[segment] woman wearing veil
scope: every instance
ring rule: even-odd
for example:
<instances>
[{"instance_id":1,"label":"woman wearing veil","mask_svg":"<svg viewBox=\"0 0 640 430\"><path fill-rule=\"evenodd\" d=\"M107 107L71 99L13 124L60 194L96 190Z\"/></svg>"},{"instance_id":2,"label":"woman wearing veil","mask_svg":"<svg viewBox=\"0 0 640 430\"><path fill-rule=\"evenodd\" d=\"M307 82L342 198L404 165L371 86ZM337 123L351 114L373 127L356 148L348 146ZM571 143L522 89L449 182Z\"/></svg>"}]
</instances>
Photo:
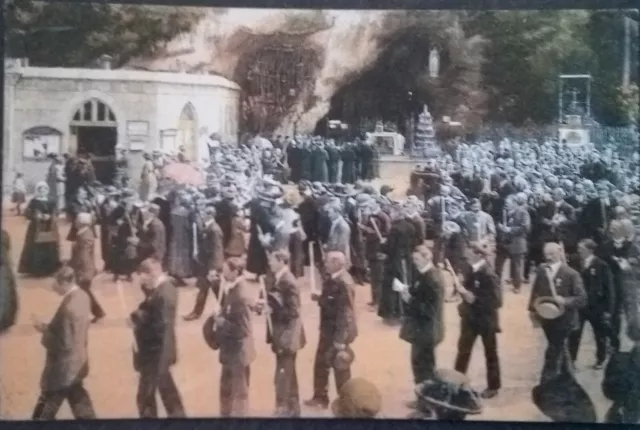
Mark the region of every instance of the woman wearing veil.
<instances>
[{"instance_id":1,"label":"woman wearing veil","mask_svg":"<svg viewBox=\"0 0 640 430\"><path fill-rule=\"evenodd\" d=\"M52 275L61 267L59 247L59 235L57 221L56 203L49 199L49 186L44 182L39 182L36 187L36 195L29 203L25 212L25 217L30 221L27 231L18 269L19 273L37 277L46 277Z\"/></svg>"}]
</instances>

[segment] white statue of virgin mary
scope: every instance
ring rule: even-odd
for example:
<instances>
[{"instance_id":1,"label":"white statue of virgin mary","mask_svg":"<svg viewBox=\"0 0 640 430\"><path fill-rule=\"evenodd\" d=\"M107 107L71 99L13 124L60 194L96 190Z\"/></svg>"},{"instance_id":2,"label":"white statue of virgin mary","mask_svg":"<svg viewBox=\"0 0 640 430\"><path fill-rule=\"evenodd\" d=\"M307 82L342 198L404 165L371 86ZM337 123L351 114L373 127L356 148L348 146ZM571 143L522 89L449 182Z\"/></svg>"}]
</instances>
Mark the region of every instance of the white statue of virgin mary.
<instances>
[{"instance_id":1,"label":"white statue of virgin mary","mask_svg":"<svg viewBox=\"0 0 640 430\"><path fill-rule=\"evenodd\" d=\"M439 57L439 53L437 49L436 48L432 48L429 55L429 65L428 63L429 70L429 74L431 78L437 78L439 75L439 69L440 65L439 62L440 61Z\"/></svg>"}]
</instances>

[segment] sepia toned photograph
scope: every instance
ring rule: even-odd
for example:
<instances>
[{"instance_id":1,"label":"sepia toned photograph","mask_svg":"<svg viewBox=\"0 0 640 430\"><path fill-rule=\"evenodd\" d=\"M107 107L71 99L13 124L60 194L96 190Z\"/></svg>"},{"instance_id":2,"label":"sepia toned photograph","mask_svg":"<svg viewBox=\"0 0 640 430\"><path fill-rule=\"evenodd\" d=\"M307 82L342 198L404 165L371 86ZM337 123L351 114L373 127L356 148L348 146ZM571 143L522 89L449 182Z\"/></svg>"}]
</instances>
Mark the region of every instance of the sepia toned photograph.
<instances>
[{"instance_id":1,"label":"sepia toned photograph","mask_svg":"<svg viewBox=\"0 0 640 430\"><path fill-rule=\"evenodd\" d=\"M2 249L0 269L0 419L7 420L182 418L341 418L543 422L640 423L640 180L637 10L349 10L228 8L7 0L4 4L4 57Z\"/></svg>"}]
</instances>

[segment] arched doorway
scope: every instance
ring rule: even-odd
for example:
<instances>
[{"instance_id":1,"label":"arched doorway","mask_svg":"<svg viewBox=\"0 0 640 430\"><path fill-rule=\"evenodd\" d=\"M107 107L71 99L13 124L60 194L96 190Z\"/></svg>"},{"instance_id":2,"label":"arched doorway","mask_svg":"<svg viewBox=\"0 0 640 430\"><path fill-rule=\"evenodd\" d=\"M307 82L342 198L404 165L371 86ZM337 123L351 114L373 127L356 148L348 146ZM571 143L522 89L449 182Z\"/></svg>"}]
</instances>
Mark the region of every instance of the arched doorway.
<instances>
[{"instance_id":1,"label":"arched doorway","mask_svg":"<svg viewBox=\"0 0 640 430\"><path fill-rule=\"evenodd\" d=\"M196 160L197 155L198 125L194 106L189 102L183 109L179 118L177 137L178 150L182 146L185 150L185 154L188 160L191 161Z\"/></svg>"},{"instance_id":2,"label":"arched doorway","mask_svg":"<svg viewBox=\"0 0 640 430\"><path fill-rule=\"evenodd\" d=\"M104 103L98 99L93 98L84 102L75 113L70 124L70 133L76 142L77 154L87 154L92 161L95 171L97 180L105 184L112 184L115 176L115 166L117 135L117 125L116 118L112 110Z\"/></svg>"}]
</instances>

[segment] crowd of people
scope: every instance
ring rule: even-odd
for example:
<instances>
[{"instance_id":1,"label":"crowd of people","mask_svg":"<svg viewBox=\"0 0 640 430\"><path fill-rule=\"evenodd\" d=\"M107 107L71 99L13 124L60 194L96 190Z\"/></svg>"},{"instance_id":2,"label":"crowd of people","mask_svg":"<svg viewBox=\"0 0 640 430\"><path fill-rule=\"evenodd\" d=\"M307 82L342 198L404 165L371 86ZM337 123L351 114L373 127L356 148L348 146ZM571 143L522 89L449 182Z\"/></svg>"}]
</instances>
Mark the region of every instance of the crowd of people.
<instances>
[{"instance_id":1,"label":"crowd of people","mask_svg":"<svg viewBox=\"0 0 640 430\"><path fill-rule=\"evenodd\" d=\"M314 367L314 392L307 407L329 408L328 375L333 370L339 397L365 382L351 379L352 345L359 335L354 301L356 285L370 284L370 309L389 325L398 325L400 338L410 344L416 399L410 406L424 416L459 418L479 412L481 401L500 395L501 369L497 340L505 284L511 284L513 293L520 294L525 281L532 285L528 311L533 324L542 328L548 342L537 392L562 389L557 383L571 375L581 346L581 335L586 321L592 326L596 340L595 369L616 365L623 372L637 372L640 322L635 291L640 273L638 225L639 158L621 159L613 150L571 149L556 141L521 143L507 141L459 144L455 153L431 159L415 169L405 200L393 199L388 185L377 189L369 181L379 175L379 158L373 144L360 142L340 146L321 138L296 138L270 147L211 144L209 161L201 167L206 180L198 186L186 185L162 176L167 160L160 154L146 154L138 191L127 187L129 176L123 151L116 186L96 186L87 158L68 160L66 177L63 157L53 161L48 181L39 183L23 214L30 222L18 269L21 274L42 277L54 275L64 308L50 324L36 323L48 351L57 351L51 336L69 337L73 365L48 363L35 418L52 418L65 398L78 407L72 408L77 417L94 417L89 397L82 384L87 355L85 344L91 314L95 323L107 314L90 291L98 270L92 246L99 237L103 269L117 282L140 282L146 297L129 319L136 338L135 369L141 374L137 403L141 417L157 417L155 394L158 390L170 417L186 416L170 367L176 362L176 289L195 277L198 293L192 312L182 317L187 321L201 319L210 290L216 304L214 314L204 320L203 333L207 344L221 355L220 415L247 416L250 368L256 358L251 313L267 314L268 340L276 356L276 416L300 417L300 402L296 371L296 353L307 344L300 304L300 283L308 283L320 309L320 337ZM437 369L435 352L445 335L443 308L446 301L457 301L462 325L453 370ZM628 401L640 388L630 382L605 391L615 402L606 419L611 422L636 422L640 404ZM479 396L470 388L465 375L477 336L484 342L488 386ZM71 222L72 257L66 265L61 262L58 223L63 210ZM622 320L634 345L633 353L621 352ZM250 273L261 287L258 301L250 300ZM376 408L361 407L359 415L373 416ZM332 407L342 413L354 400ZM502 268L507 259L511 262L506 278ZM173 162L189 163L180 153ZM440 400L451 389L458 394ZM297 192L283 184L296 183ZM447 271L453 285L444 281ZM573 418L585 420L584 412Z\"/></svg>"}]
</instances>

